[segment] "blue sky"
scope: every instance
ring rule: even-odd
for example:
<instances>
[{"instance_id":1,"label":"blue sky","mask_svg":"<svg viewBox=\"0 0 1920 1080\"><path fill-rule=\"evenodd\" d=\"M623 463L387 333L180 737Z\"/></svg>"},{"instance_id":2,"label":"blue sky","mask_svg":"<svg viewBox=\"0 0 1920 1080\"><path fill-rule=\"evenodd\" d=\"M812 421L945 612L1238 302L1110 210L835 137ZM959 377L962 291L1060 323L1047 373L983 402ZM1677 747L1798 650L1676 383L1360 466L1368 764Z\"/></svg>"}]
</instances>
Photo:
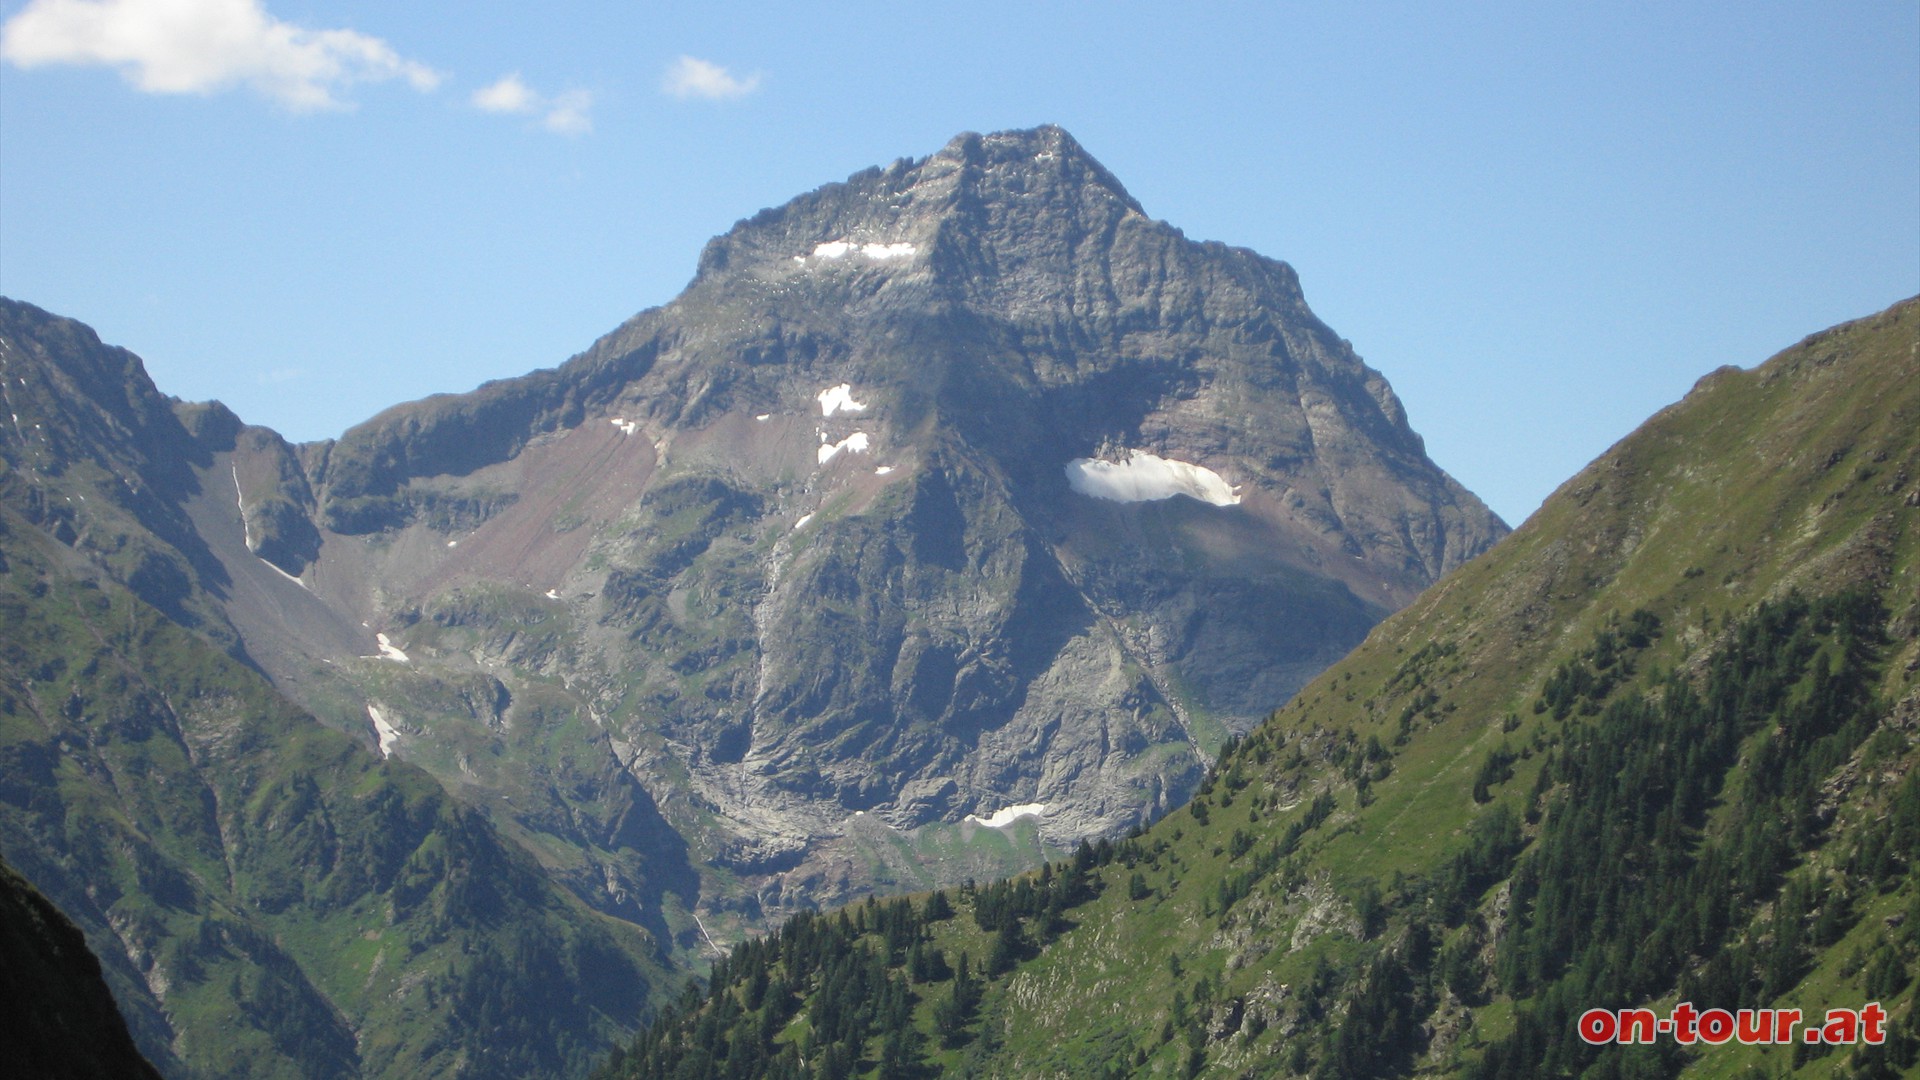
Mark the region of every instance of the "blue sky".
<instances>
[{"instance_id":1,"label":"blue sky","mask_svg":"<svg viewBox=\"0 0 1920 1080\"><path fill-rule=\"evenodd\" d=\"M1063 124L1156 215L1195 237L1243 245L1294 265L1313 309L1395 385L1434 458L1515 524L1570 474L1719 364L1751 365L1809 333L1920 292L1920 5L1903 2L1775 4L1107 4L837 5L826 11L762 4L327 2L320 0L0 0L0 292L82 320L143 356L161 389L188 399L216 398L297 440L328 437L390 404L558 363L638 310L667 301L690 279L701 244L740 218L871 165L933 152L959 131Z\"/></svg>"}]
</instances>

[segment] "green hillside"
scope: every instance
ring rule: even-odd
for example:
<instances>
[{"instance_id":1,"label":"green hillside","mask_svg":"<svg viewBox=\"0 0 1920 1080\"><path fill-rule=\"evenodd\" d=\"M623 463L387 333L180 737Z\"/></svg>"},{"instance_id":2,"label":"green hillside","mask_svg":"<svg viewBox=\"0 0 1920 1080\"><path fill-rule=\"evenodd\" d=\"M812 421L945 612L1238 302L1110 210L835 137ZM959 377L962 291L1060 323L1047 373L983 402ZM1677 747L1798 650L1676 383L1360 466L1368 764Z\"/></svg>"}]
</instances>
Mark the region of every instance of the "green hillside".
<instances>
[{"instance_id":1,"label":"green hillside","mask_svg":"<svg viewBox=\"0 0 1920 1080\"><path fill-rule=\"evenodd\" d=\"M592 913L416 768L382 760L286 703L257 675L110 581L100 580L49 538L0 509L0 850L86 932L142 1048L169 1076L533 1076L577 1073L646 1008L650 989L664 976L656 945L637 929Z\"/></svg>"},{"instance_id":2,"label":"green hillside","mask_svg":"<svg viewBox=\"0 0 1920 1080\"><path fill-rule=\"evenodd\" d=\"M0 433L0 855L83 931L140 1051L168 1077L550 1077L579 1075L629 1033L670 978L659 940L642 926L593 911L529 853L419 768L376 755L365 736L329 728L278 693L242 646L220 603L239 587L195 529L190 510L210 460L206 432L239 425L221 406L181 406L157 393L133 354L102 345L89 329L21 304L0 300L0 368L7 376L8 425Z\"/></svg>"},{"instance_id":3,"label":"green hillside","mask_svg":"<svg viewBox=\"0 0 1920 1080\"><path fill-rule=\"evenodd\" d=\"M1533 519L1490 553L1449 575L1222 757L1195 800L1133 839L1098 846L1022 880L808 918L738 952L603 1072L610 1076L1392 1076L1908 1075L1920 1058L1913 972L1920 949L1920 435L1920 302L1911 302L1814 336L1752 371L1719 370L1561 488ZM1792 1007L1819 1024L1830 1010L1880 1002L1890 1017L1880 1045L1713 1045L1587 1046L1574 1027L1584 1009L1647 1006L1662 1015L1682 1000L1698 1008Z\"/></svg>"}]
</instances>

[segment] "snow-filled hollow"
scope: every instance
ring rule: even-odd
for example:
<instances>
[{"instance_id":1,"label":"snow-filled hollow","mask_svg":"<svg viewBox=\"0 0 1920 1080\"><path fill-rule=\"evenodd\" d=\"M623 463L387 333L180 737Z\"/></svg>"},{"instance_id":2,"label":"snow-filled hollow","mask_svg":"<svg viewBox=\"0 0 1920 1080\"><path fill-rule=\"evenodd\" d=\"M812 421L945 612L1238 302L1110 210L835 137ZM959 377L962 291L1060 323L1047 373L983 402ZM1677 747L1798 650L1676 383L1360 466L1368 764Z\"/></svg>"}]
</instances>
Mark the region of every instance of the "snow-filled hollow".
<instances>
[{"instance_id":1,"label":"snow-filled hollow","mask_svg":"<svg viewBox=\"0 0 1920 1080\"><path fill-rule=\"evenodd\" d=\"M856 432L834 444L823 442L817 451L818 464L824 465L843 451L863 453L870 449L870 437L864 432Z\"/></svg>"},{"instance_id":2,"label":"snow-filled hollow","mask_svg":"<svg viewBox=\"0 0 1920 1080\"><path fill-rule=\"evenodd\" d=\"M992 828L1000 828L1010 825L1020 817L1043 815L1048 805L1043 803L1015 804L1004 808L984 818L969 814L964 820Z\"/></svg>"},{"instance_id":3,"label":"snow-filled hollow","mask_svg":"<svg viewBox=\"0 0 1920 1080\"><path fill-rule=\"evenodd\" d=\"M230 466L236 493L236 502L243 526L243 541L249 552L256 552L256 556L262 564L303 589L308 589L307 585L301 578L290 573L263 557L257 556L250 525L245 516L244 498L237 473L237 462ZM14 419L17 425L17 414Z\"/></svg>"},{"instance_id":4,"label":"snow-filled hollow","mask_svg":"<svg viewBox=\"0 0 1920 1080\"><path fill-rule=\"evenodd\" d=\"M865 403L857 400L853 397L851 384L843 383L823 390L816 395L816 399L820 405L823 417L832 417L838 412L852 413L865 411L869 406Z\"/></svg>"},{"instance_id":5,"label":"snow-filled hollow","mask_svg":"<svg viewBox=\"0 0 1920 1080\"><path fill-rule=\"evenodd\" d=\"M260 562L278 575L303 589L309 589L305 581L298 577L289 573L277 565L264 558L260 558Z\"/></svg>"},{"instance_id":6,"label":"snow-filled hollow","mask_svg":"<svg viewBox=\"0 0 1920 1080\"><path fill-rule=\"evenodd\" d=\"M376 633L376 643L381 651L378 658L390 660L401 663L410 663L410 659L406 653L392 643L386 633Z\"/></svg>"},{"instance_id":7,"label":"snow-filled hollow","mask_svg":"<svg viewBox=\"0 0 1920 1080\"><path fill-rule=\"evenodd\" d=\"M1129 451L1119 463L1089 458L1074 459L1064 468L1071 490L1088 496L1119 502L1153 501L1184 495L1217 506L1233 506L1242 502L1236 487L1209 468L1140 451Z\"/></svg>"},{"instance_id":8,"label":"snow-filled hollow","mask_svg":"<svg viewBox=\"0 0 1920 1080\"><path fill-rule=\"evenodd\" d=\"M379 749L383 758L391 758L393 747L401 737L399 731L388 722L380 709L369 703L366 710L375 729L378 740Z\"/></svg>"},{"instance_id":9,"label":"snow-filled hollow","mask_svg":"<svg viewBox=\"0 0 1920 1080\"><path fill-rule=\"evenodd\" d=\"M851 255L859 255L872 260L883 261L912 258L917 252L916 246L910 243L900 242L887 244L875 243L857 243L845 240L836 240L818 243L809 256L794 256L794 261L803 263L810 259L838 260Z\"/></svg>"}]
</instances>

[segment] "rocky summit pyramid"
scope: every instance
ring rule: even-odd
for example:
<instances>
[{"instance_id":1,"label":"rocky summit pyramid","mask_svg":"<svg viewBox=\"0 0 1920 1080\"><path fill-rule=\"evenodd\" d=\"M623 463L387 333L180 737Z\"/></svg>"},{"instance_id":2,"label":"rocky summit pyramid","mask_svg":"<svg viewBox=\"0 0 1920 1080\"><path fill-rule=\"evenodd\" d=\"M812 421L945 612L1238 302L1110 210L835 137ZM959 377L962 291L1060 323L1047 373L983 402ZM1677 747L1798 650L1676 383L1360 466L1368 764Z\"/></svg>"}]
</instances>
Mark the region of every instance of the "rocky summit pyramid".
<instances>
[{"instance_id":1,"label":"rocky summit pyramid","mask_svg":"<svg viewBox=\"0 0 1920 1080\"><path fill-rule=\"evenodd\" d=\"M726 922L867 891L989 874L1085 836L1112 835L1185 800L1223 739L1246 730L1428 584L1505 535L1504 523L1430 461L1386 380L1309 311L1292 268L1244 249L1194 241L1155 219L1062 129L959 136L933 156L867 170L747 219L707 245L690 286L557 368L392 408L330 442L295 446L212 405L175 409L203 456L158 521L205 548L165 581L200 581L169 602L202 620L313 713L465 794L600 909L666 927L689 950Z\"/></svg>"}]
</instances>

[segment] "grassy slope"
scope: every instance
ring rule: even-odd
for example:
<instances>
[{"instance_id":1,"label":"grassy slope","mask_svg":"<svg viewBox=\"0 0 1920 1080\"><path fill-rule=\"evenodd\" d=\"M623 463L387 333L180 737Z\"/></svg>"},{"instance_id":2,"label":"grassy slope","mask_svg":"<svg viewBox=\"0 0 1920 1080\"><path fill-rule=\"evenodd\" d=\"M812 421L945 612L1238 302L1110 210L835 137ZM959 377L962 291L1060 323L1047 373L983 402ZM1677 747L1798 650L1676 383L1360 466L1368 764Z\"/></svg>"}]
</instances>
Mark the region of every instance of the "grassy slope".
<instances>
[{"instance_id":1,"label":"grassy slope","mask_svg":"<svg viewBox=\"0 0 1920 1080\"><path fill-rule=\"evenodd\" d=\"M105 346L85 326L0 298L0 361L9 420L0 435L0 851L85 930L142 1049L170 1075L555 1075L575 1073L648 1008L667 971L654 934L587 910L529 855L417 768L380 759L284 700L245 660L218 602L232 585L183 510L233 417L219 406L176 407L156 390L133 354ZM364 699L344 714L364 731Z\"/></svg>"},{"instance_id":2,"label":"grassy slope","mask_svg":"<svg viewBox=\"0 0 1920 1080\"><path fill-rule=\"evenodd\" d=\"M1534 518L1496 550L1446 579L1301 694L1262 734L1311 744L1317 733L1349 732L1393 746L1402 714L1413 707L1413 738L1393 752L1393 774L1370 786L1374 804L1356 812L1354 788L1324 768L1270 769L1252 792L1292 783L1338 788L1342 806L1302 872L1348 902L1369 878L1386 888L1394 874L1428 874L1478 816L1527 794L1535 761L1521 760L1495 802L1478 806L1468 794L1480 765L1495 746L1544 745L1557 723L1531 709L1551 669L1587 644L1610 616L1644 608L1656 612L1669 630L1640 661L1641 672L1684 665L1708 648L1725 619L1791 587L1817 594L1868 583L1883 593L1900 631L1885 688L1889 698L1912 698L1918 537L1911 533L1913 478L1920 478L1919 305L1910 303L1873 319L1817 335L1755 372L1720 371L1562 487ZM1219 969L1235 993L1254 995L1263 983L1300 984L1316 949L1294 949L1301 907L1311 909L1311 886L1275 896L1272 912L1225 929L1204 914L1207 885L1229 870L1229 860L1209 853L1244 822L1252 793L1199 829L1179 813L1151 834L1183 830L1189 867L1172 899L1140 910L1089 911L1088 923L1111 921L1111 934L1185 956L1189 970ZM1008 1010L1010 1061L1040 1064L1061 1041L1096 1040L1112 995L1055 994L1047 1011ZM1076 940L1044 957L1022 980L1066 976L1094 964L1092 943ZM1860 1003L1860 991L1836 975L1844 959L1819 965L1820 989L1837 995L1807 1008ZM1473 1012L1478 1038L1497 1036L1509 1009L1497 998ZM1219 1057L1253 1066L1276 1047L1271 1036L1253 1046L1222 1046ZM1164 1000L1173 992L1162 961L1129 995ZM1846 801L1856 818L1868 818L1876 793L1860 783ZM1366 951L1364 944L1336 931L1321 948L1349 957ZM1914 759L1909 730L1888 774L1903 772ZM1743 1054L1715 1054L1700 1063L1716 1071ZM1861 921L1854 936L1872 937L1877 923ZM1892 912L1908 897L1875 901ZM1243 926L1253 948L1234 940Z\"/></svg>"},{"instance_id":3,"label":"grassy slope","mask_svg":"<svg viewBox=\"0 0 1920 1080\"><path fill-rule=\"evenodd\" d=\"M6 658L0 690L0 813L6 855L85 928L144 1046L175 1075L318 1076L554 1075L576 1071L647 1002L649 987L664 976L655 947L645 935L586 910L417 769L378 758L287 704L258 676L111 583L100 582L32 527L5 511L0 521L0 646Z\"/></svg>"},{"instance_id":4,"label":"grassy slope","mask_svg":"<svg viewBox=\"0 0 1920 1080\"><path fill-rule=\"evenodd\" d=\"M1773 916L1795 889L1814 898L1795 934L1833 907L1850 910L1837 941L1799 950L1795 981L1764 1002L1813 1011L1865 1003L1869 990L1897 983L1881 964L1913 965L1920 889L1910 866L1884 881L1859 877L1858 844L1886 831L1920 753L1920 534L1920 301L1814 336L1754 371L1720 370L1562 487L1530 522L1490 553L1450 575L1302 692L1243 745L1190 807L1171 814L1096 873L1102 895L1070 912L1073 929L986 990L981 1018L957 1048L930 1041L929 1064L949 1072L1004 1076L1169 1075L1335 1075L1339 1052L1400 1026L1406 1050L1375 1056L1368 1067L1387 1073L1471 1071L1541 1006L1537 984L1516 999L1498 964L1514 924L1508 875L1539 853L1542 809L1570 806L1586 789L1560 781L1533 791L1542 763L1568 751L1585 716L1534 711L1552 676L1635 610L1657 615L1661 632L1631 651L1632 673L1605 700L1668 694L1667 673L1702 684L1710 658L1733 655L1732 633L1764 600L1867 589L1887 614L1865 675L1876 693L1818 785L1820 827L1798 841L1783 879L1733 906L1730 942L1758 956L1787 932ZM1726 1046L1688 1057L1609 1054L1595 1068L1738 1075L1749 1066L1823 1074L1867 1067L1865 1058ZM1756 784L1748 765L1780 732L1750 731L1715 800L1685 834L1689 852L1733 842ZM1458 919L1428 910L1449 865L1503 814L1520 821L1518 860L1507 850L1471 888ZM1257 856L1307 812L1316 794L1332 794L1337 808L1265 875L1249 873ZM986 955L992 937L974 926L961 902L961 918L933 925L931 936L950 954ZM1899 1024L1911 1025L1912 987L1902 976L1889 1003ZM1659 1005L1704 979L1705 956L1693 958ZM920 991L915 1024L930 1035L936 986ZM1436 959L1444 956L1476 990L1455 994ZM1512 751L1511 777L1483 771L1496 748ZM1804 671L1787 693L1796 702L1814 692ZM1395 972L1412 969L1413 987L1395 989ZM1222 882L1241 892L1222 912ZM1128 898L1137 872L1149 895Z\"/></svg>"}]
</instances>

